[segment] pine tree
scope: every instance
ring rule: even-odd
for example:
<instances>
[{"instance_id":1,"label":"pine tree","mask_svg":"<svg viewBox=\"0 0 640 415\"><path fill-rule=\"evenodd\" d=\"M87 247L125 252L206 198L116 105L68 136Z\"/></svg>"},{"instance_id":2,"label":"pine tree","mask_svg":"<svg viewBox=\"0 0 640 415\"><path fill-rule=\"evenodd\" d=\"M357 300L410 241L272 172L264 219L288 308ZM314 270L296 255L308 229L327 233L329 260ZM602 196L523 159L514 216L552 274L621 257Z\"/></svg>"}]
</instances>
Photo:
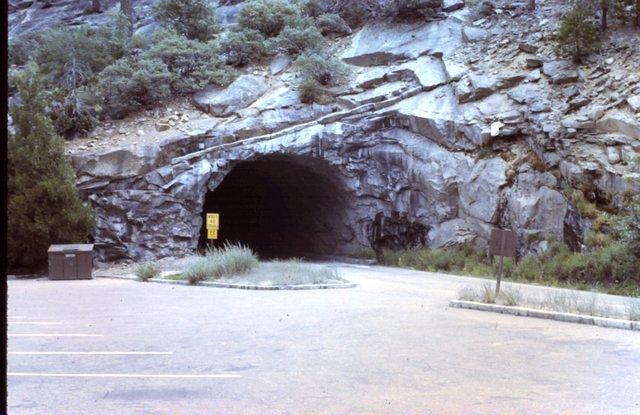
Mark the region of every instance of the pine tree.
<instances>
[{"instance_id":1,"label":"pine tree","mask_svg":"<svg viewBox=\"0 0 640 415\"><path fill-rule=\"evenodd\" d=\"M7 233L9 266L35 268L46 261L48 246L53 243L76 243L85 241L94 227L94 222L90 209L82 204L74 184L75 175L64 153L63 140L56 132L46 112L48 103L42 91L43 83L36 64L31 64L13 79L19 92L21 103L10 108L15 127L15 133L10 136L8 142L8 228Z\"/></svg>"},{"instance_id":2,"label":"pine tree","mask_svg":"<svg viewBox=\"0 0 640 415\"><path fill-rule=\"evenodd\" d=\"M556 53L561 56L569 56L577 63L581 62L583 56L599 50L601 46L598 28L591 22L587 18L587 16L579 6L566 15L559 29L557 38Z\"/></svg>"}]
</instances>

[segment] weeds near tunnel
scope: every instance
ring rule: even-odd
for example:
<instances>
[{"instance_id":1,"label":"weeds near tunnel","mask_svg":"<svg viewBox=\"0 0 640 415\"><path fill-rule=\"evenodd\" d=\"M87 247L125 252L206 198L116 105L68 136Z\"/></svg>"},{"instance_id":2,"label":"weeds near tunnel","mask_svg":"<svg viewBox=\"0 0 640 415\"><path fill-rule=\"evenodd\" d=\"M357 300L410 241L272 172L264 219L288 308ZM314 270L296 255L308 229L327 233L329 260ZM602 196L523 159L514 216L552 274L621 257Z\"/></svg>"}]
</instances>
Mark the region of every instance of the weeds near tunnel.
<instances>
[{"instance_id":1,"label":"weeds near tunnel","mask_svg":"<svg viewBox=\"0 0 640 415\"><path fill-rule=\"evenodd\" d=\"M618 242L584 253L572 252L561 242L552 242L549 249L539 257L528 255L516 263L509 259L505 260L504 266L506 279L511 281L584 290L599 291L611 294L640 297L640 270L637 266L637 257L631 254L627 246ZM394 252L388 251L383 254L383 264L425 271L477 276L491 279L496 273L496 265L491 263L485 254L476 250L470 245L460 245L438 249L420 249Z\"/></svg>"},{"instance_id":2,"label":"weeds near tunnel","mask_svg":"<svg viewBox=\"0 0 640 415\"><path fill-rule=\"evenodd\" d=\"M146 264L142 264L136 267L135 274L139 280L144 281L148 281L149 279L156 278L160 275L161 271L159 267L151 262Z\"/></svg>"},{"instance_id":3,"label":"weeds near tunnel","mask_svg":"<svg viewBox=\"0 0 640 415\"><path fill-rule=\"evenodd\" d=\"M240 275L245 274L257 267L259 263L257 257L249 247L238 244L227 244L220 248L210 247L203 256L198 257L188 266L183 275L186 280L191 284L196 284L205 280L218 279L235 275Z\"/></svg>"}]
</instances>

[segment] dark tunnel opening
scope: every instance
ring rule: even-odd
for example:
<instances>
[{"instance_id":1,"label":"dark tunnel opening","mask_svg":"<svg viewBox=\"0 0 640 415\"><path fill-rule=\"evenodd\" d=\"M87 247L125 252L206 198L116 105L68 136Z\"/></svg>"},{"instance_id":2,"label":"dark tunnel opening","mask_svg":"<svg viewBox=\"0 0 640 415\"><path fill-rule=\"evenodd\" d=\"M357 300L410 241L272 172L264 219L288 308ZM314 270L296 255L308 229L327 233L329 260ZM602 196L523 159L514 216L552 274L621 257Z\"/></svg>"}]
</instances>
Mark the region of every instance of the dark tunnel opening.
<instances>
[{"instance_id":1,"label":"dark tunnel opening","mask_svg":"<svg viewBox=\"0 0 640 415\"><path fill-rule=\"evenodd\" d=\"M247 244L262 258L306 257L334 253L339 247L339 237L346 206L344 192L334 168L321 159L303 156L279 155L269 155L254 160L238 163L227 175L216 189L206 194L202 213L203 221L199 242L199 249L204 249L207 245L220 246L226 242ZM204 223L205 213L220 213L220 227L217 240L208 241Z\"/></svg>"}]
</instances>

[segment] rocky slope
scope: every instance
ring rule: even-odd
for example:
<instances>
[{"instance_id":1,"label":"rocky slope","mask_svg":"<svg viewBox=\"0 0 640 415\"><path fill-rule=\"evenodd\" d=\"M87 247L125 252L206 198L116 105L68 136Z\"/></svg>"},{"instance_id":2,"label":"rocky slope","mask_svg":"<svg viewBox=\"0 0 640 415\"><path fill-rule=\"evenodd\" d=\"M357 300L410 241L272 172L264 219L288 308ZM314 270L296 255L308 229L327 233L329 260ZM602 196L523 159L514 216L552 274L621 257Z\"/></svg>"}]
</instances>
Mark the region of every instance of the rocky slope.
<instances>
[{"instance_id":1,"label":"rocky slope","mask_svg":"<svg viewBox=\"0 0 640 415\"><path fill-rule=\"evenodd\" d=\"M353 71L349 85L329 91L334 99L324 104L302 105L295 90L297 71L287 57L277 57L251 68L227 88L202 91L193 97L194 108L160 110L142 117L143 121L125 120L97 130L119 138L112 146L86 146L106 139L98 134L70 145L70 155L78 176L78 189L92 202L97 218L96 243L102 260L149 258L184 254L197 248L207 194L236 179L253 161L261 178L279 183L292 209L286 230L278 235L257 222L270 242L314 240L304 248L316 253L349 253L380 243L392 246L443 246L467 240L485 246L491 227L502 226L518 231L520 252L543 250L552 236L580 250L586 233L593 226L563 194L566 187L578 188L602 207L619 208L626 191L638 190L638 173L628 161L640 154L640 54L637 32L614 32L602 52L579 66L554 57L552 40L564 8L561 1L543 1L534 15L527 12L525 4L496 1L494 13L481 18L461 1L447 0L444 19L420 24L371 23L333 46ZM23 1L10 16L12 31L19 32L51 21ZM220 8L226 22L232 25L236 5ZM247 199L260 212L275 204ZM155 23L141 18L138 31ZM120 124L135 128L119 135ZM244 176L246 186L260 184Z\"/></svg>"}]
</instances>

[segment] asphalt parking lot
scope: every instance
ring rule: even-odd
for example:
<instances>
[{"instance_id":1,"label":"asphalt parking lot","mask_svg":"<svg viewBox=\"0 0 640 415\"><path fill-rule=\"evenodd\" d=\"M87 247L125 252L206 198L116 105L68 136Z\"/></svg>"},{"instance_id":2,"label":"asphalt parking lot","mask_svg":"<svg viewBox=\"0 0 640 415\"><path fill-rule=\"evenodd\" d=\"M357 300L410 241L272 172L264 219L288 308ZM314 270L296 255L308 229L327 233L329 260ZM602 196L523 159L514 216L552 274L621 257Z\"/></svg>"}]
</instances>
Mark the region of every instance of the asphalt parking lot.
<instances>
[{"instance_id":1,"label":"asphalt parking lot","mask_svg":"<svg viewBox=\"0 0 640 415\"><path fill-rule=\"evenodd\" d=\"M340 265L342 276L359 284L356 288L335 290L284 291L255 291L157 284L105 279L82 281L10 280L9 285L8 401L10 414L229 414L313 413L494 414L500 413L537 414L640 414L640 332L629 331L449 308L448 303L463 285L480 284L482 280L378 267Z\"/></svg>"}]
</instances>

